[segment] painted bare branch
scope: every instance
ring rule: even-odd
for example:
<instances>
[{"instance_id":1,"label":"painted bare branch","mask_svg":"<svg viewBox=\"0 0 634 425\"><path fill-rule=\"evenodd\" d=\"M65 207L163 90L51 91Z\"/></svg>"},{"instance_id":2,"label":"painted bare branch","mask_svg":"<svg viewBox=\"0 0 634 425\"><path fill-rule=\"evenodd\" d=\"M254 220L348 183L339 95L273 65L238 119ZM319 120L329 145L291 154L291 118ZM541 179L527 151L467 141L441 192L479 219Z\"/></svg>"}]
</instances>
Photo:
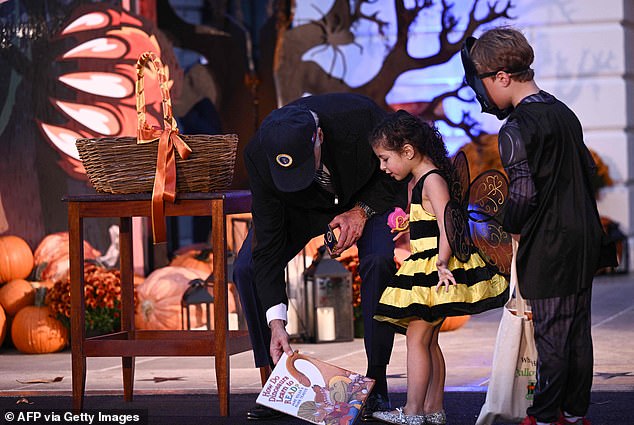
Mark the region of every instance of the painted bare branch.
<instances>
[{"instance_id":1,"label":"painted bare branch","mask_svg":"<svg viewBox=\"0 0 634 425\"><path fill-rule=\"evenodd\" d=\"M395 41L387 53L379 71L373 79L358 87L351 87L342 79L332 75L336 66L342 67L345 78L349 65L341 47L356 43L352 27L365 18L377 24L379 33L383 35L387 24L379 19L377 14L369 15L362 12L362 6L373 1L358 0L352 3L347 0L336 0L331 9L317 21L312 21L294 28L286 27L285 31L279 33L275 74L277 80L278 104L282 105L299 97L305 93L350 92L365 94L387 109L386 96L392 89L397 79L405 72L443 64L449 61L460 49L464 41L481 26L501 18L511 18L509 11L514 7L513 0L497 0L479 8L481 0L474 0L467 16L468 20L463 26L453 10L454 4L446 0L441 0L440 29L438 34L439 48L437 52L425 57L414 57L408 51L409 36L413 25L423 10L430 8L434 5L434 0L417 0L407 6L405 0L394 0L396 15ZM463 129L470 138L478 138L477 122L466 113L460 122L452 122L442 110L442 102L451 96L468 102L459 95L462 86L454 90L444 93L425 103L423 110L424 119L442 120L452 127ZM331 55L330 63L323 68L313 61L305 61L305 54L316 47L312 54L329 50Z\"/></svg>"},{"instance_id":2,"label":"painted bare branch","mask_svg":"<svg viewBox=\"0 0 634 425\"><path fill-rule=\"evenodd\" d=\"M378 26L378 31L381 36L385 36L385 29L389 24L389 23L378 18L378 11L370 15L365 14L361 11L361 7L365 4L368 4L374 2L371 0L358 0L354 2L354 11L352 15L355 17L354 21L359 21L357 20L364 19L376 23Z\"/></svg>"},{"instance_id":3,"label":"painted bare branch","mask_svg":"<svg viewBox=\"0 0 634 425\"><path fill-rule=\"evenodd\" d=\"M383 66L376 79L370 81L364 89L379 96L381 90L372 86L377 85L383 88L389 84L386 95L399 76L404 72L411 70L424 68L441 64L450 60L460 49L465 39L472 35L476 29L482 25L503 17L510 18L508 11L513 7L512 0L507 0L502 9L498 10L498 1L489 5L487 14L480 18L476 18L476 9L480 0L475 0L469 15L469 21L461 37L454 42L450 42L448 38L449 33L455 29L459 21L451 11L453 4L449 4L446 0L442 0L443 10L441 14L441 20L442 28L439 34L440 47L437 53L428 57L416 58L408 53L407 46L409 30L411 25L421 10L431 6L431 0L418 1L411 9L407 9L402 0L396 0L397 18L397 40L391 51L384 60ZM374 81L378 79L383 81Z\"/></svg>"}]
</instances>

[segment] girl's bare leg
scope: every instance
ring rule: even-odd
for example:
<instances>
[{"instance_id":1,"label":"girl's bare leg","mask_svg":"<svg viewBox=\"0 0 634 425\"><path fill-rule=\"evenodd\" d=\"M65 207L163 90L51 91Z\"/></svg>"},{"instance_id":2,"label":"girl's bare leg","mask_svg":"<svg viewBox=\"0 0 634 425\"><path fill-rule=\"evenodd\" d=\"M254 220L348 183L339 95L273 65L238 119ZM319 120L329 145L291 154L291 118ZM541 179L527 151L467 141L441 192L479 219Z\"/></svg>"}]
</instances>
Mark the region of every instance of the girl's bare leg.
<instances>
[{"instance_id":1,"label":"girl's bare leg","mask_svg":"<svg viewBox=\"0 0 634 425\"><path fill-rule=\"evenodd\" d=\"M430 345L429 350L431 358L431 373L424 403L424 413L434 413L443 410L444 391L446 372L446 368L443 354L438 342L438 337L442 323L434 327L430 341Z\"/></svg>"},{"instance_id":2,"label":"girl's bare leg","mask_svg":"<svg viewBox=\"0 0 634 425\"><path fill-rule=\"evenodd\" d=\"M407 401L403 411L407 415L420 415L424 413L424 407L431 377L432 357L429 350L433 334L434 327L428 322L421 320L413 320L409 323L406 335L407 351Z\"/></svg>"}]
</instances>

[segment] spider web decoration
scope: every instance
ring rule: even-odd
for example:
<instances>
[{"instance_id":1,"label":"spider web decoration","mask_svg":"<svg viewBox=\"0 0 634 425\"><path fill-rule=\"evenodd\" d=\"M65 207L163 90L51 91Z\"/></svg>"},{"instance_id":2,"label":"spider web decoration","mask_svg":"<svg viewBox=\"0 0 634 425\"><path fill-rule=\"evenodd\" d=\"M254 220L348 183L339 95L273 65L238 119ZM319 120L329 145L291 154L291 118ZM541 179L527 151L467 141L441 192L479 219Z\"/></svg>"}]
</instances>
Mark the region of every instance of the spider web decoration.
<instances>
[{"instance_id":1,"label":"spider web decoration","mask_svg":"<svg viewBox=\"0 0 634 425\"><path fill-rule=\"evenodd\" d=\"M504 174L497 170L489 170L480 174L471 183L466 155L461 151L456 154L453 162L455 171L454 182L452 180L450 194L451 198L444 211L446 233L454 255L458 260L466 262L472 253L477 252L488 265L494 268L502 275L509 276L512 256L511 235L502 228L505 203L508 197L508 182Z\"/></svg>"}]
</instances>

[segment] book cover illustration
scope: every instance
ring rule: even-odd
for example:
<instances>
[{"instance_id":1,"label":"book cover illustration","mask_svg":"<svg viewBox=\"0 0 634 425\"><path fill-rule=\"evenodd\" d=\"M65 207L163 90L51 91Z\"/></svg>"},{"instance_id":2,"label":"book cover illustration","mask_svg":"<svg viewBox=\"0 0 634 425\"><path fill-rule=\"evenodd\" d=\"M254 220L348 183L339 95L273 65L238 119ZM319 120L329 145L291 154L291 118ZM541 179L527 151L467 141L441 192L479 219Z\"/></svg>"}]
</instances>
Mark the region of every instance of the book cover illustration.
<instances>
[{"instance_id":1,"label":"book cover illustration","mask_svg":"<svg viewBox=\"0 0 634 425\"><path fill-rule=\"evenodd\" d=\"M273 370L257 399L257 403L316 424L335 425L348 425L353 423L376 382L372 379L295 351L292 356L283 355Z\"/></svg>"}]
</instances>

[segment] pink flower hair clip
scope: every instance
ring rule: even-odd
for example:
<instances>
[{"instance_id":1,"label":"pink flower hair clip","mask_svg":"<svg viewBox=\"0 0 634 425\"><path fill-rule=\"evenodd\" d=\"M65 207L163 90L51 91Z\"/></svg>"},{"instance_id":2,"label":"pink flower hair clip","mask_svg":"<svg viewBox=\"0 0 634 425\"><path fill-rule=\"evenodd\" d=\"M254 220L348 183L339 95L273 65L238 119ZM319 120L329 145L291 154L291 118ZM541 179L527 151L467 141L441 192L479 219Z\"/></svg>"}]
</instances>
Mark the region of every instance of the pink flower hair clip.
<instances>
[{"instance_id":1,"label":"pink flower hair clip","mask_svg":"<svg viewBox=\"0 0 634 425\"><path fill-rule=\"evenodd\" d=\"M393 212L388 215L387 224L391 229L392 233L404 231L408 229L409 225L409 215L399 207L396 207Z\"/></svg>"}]
</instances>

